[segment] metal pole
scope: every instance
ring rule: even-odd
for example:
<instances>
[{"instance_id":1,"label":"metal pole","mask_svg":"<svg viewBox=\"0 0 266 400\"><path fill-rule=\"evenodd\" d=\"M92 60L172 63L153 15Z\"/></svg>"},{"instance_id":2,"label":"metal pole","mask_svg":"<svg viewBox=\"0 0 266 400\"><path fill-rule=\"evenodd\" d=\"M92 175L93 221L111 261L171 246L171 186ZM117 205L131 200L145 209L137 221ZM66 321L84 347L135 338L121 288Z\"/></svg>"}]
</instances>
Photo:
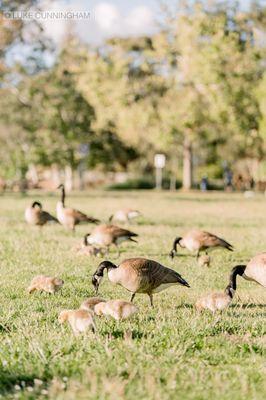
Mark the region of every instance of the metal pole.
<instances>
[{"instance_id":1,"label":"metal pole","mask_svg":"<svg viewBox=\"0 0 266 400\"><path fill-rule=\"evenodd\" d=\"M162 188L162 168L156 168L156 188L157 190L161 190Z\"/></svg>"}]
</instances>

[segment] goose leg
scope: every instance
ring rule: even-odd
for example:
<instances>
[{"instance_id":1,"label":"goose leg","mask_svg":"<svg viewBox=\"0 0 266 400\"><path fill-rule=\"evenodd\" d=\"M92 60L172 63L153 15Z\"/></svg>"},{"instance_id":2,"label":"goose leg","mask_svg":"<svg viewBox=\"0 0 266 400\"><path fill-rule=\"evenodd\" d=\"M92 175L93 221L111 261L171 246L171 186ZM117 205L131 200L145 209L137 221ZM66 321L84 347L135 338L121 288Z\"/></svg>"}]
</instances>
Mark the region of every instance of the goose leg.
<instances>
[{"instance_id":1,"label":"goose leg","mask_svg":"<svg viewBox=\"0 0 266 400\"><path fill-rule=\"evenodd\" d=\"M153 306L153 295L151 294L149 294L150 302L152 308Z\"/></svg>"},{"instance_id":2,"label":"goose leg","mask_svg":"<svg viewBox=\"0 0 266 400\"><path fill-rule=\"evenodd\" d=\"M200 255L200 250L198 250L196 255L196 259L197 261Z\"/></svg>"},{"instance_id":3,"label":"goose leg","mask_svg":"<svg viewBox=\"0 0 266 400\"><path fill-rule=\"evenodd\" d=\"M118 245L116 244L115 244L117 251L117 258L121 257L120 256L120 249Z\"/></svg>"},{"instance_id":4,"label":"goose leg","mask_svg":"<svg viewBox=\"0 0 266 400\"><path fill-rule=\"evenodd\" d=\"M133 302L135 295L135 293L133 293L131 297L130 303L131 302Z\"/></svg>"}]
</instances>

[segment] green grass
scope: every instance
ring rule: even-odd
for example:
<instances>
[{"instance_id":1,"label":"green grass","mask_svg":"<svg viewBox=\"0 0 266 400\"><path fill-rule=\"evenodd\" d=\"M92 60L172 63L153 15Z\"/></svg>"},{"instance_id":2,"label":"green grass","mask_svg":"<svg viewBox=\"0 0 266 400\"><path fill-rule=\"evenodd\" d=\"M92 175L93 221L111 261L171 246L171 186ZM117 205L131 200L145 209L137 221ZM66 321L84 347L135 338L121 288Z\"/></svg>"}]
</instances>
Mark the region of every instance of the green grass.
<instances>
[{"instance_id":1,"label":"green grass","mask_svg":"<svg viewBox=\"0 0 266 400\"><path fill-rule=\"evenodd\" d=\"M130 229L139 234L139 244L123 244L120 259L135 256L149 257L177 270L190 283L191 288L173 287L154 296L155 309L150 309L148 296L137 294L135 301L141 312L130 320L119 322L103 318L96 321L98 330L96 336L91 333L75 338L67 325L60 326L57 320L58 312L64 308L76 308L88 296L93 295L91 276L101 260L76 255L71 249L92 226L79 226L75 237L61 226L48 226L40 233L38 228L26 226L23 218L24 208L34 199L40 199L47 210L54 212L57 197L38 194L26 197L3 195L0 199L1 214L0 219L0 394L7 399L132 399L220 399L225 400L266 399L265 375L266 315L266 290L239 277L237 293L230 308L221 315L212 316L208 312L198 315L192 306L201 294L214 290L223 290L227 284L230 269L236 264L245 262L256 253L266 250L266 198L261 196L246 200L241 194L202 193L108 192L88 192L67 197L67 203L104 220L122 206L136 207L144 214ZM200 268L193 257L183 250L172 262L168 256L174 237L193 227L200 227L222 236L235 246L236 252L217 251L211 254L212 260L211 268ZM53 296L42 294L28 295L25 290L33 276L42 273L60 276L66 281L62 291ZM130 294L122 288L113 286L105 279L100 288L100 295L106 298L130 298ZM118 263L114 251L108 258Z\"/></svg>"}]
</instances>

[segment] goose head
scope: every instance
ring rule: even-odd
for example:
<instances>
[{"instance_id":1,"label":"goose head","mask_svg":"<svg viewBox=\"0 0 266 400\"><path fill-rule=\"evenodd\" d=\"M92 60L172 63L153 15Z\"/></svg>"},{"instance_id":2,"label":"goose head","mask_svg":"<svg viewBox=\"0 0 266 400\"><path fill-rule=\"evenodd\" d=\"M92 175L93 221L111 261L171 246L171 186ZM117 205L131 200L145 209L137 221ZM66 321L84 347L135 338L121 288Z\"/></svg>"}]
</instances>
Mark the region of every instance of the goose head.
<instances>
[{"instance_id":1,"label":"goose head","mask_svg":"<svg viewBox=\"0 0 266 400\"><path fill-rule=\"evenodd\" d=\"M174 241L172 250L171 251L169 254L170 257L173 258L177 251L177 245L180 245L178 246L183 247L183 243L182 245L183 240L182 237L177 237Z\"/></svg>"},{"instance_id":2,"label":"goose head","mask_svg":"<svg viewBox=\"0 0 266 400\"><path fill-rule=\"evenodd\" d=\"M37 206L38 208L42 209L42 204L40 202L36 201L33 202L31 207L34 208Z\"/></svg>"},{"instance_id":3,"label":"goose head","mask_svg":"<svg viewBox=\"0 0 266 400\"><path fill-rule=\"evenodd\" d=\"M104 261L102 262L101 262L92 277L92 285L94 286L96 294L98 293L98 291L99 287L104 275L104 271L106 268L108 272L111 269L117 268L117 266L111 262L109 261Z\"/></svg>"}]
</instances>

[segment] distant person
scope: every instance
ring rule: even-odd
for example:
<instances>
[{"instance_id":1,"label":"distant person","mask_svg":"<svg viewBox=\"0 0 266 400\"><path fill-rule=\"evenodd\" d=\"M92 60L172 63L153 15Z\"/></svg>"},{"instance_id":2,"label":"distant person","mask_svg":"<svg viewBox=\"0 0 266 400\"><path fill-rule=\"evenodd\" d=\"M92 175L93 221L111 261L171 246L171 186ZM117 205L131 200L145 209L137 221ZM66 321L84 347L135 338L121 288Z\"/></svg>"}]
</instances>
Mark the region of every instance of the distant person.
<instances>
[{"instance_id":1,"label":"distant person","mask_svg":"<svg viewBox=\"0 0 266 400\"><path fill-rule=\"evenodd\" d=\"M232 191L233 189L233 175L232 171L228 168L226 168L224 174L224 190L227 191Z\"/></svg>"},{"instance_id":2,"label":"distant person","mask_svg":"<svg viewBox=\"0 0 266 400\"><path fill-rule=\"evenodd\" d=\"M209 177L206 176L202 177L201 181L200 186L201 191L207 191L209 189L209 185L208 178Z\"/></svg>"}]
</instances>

